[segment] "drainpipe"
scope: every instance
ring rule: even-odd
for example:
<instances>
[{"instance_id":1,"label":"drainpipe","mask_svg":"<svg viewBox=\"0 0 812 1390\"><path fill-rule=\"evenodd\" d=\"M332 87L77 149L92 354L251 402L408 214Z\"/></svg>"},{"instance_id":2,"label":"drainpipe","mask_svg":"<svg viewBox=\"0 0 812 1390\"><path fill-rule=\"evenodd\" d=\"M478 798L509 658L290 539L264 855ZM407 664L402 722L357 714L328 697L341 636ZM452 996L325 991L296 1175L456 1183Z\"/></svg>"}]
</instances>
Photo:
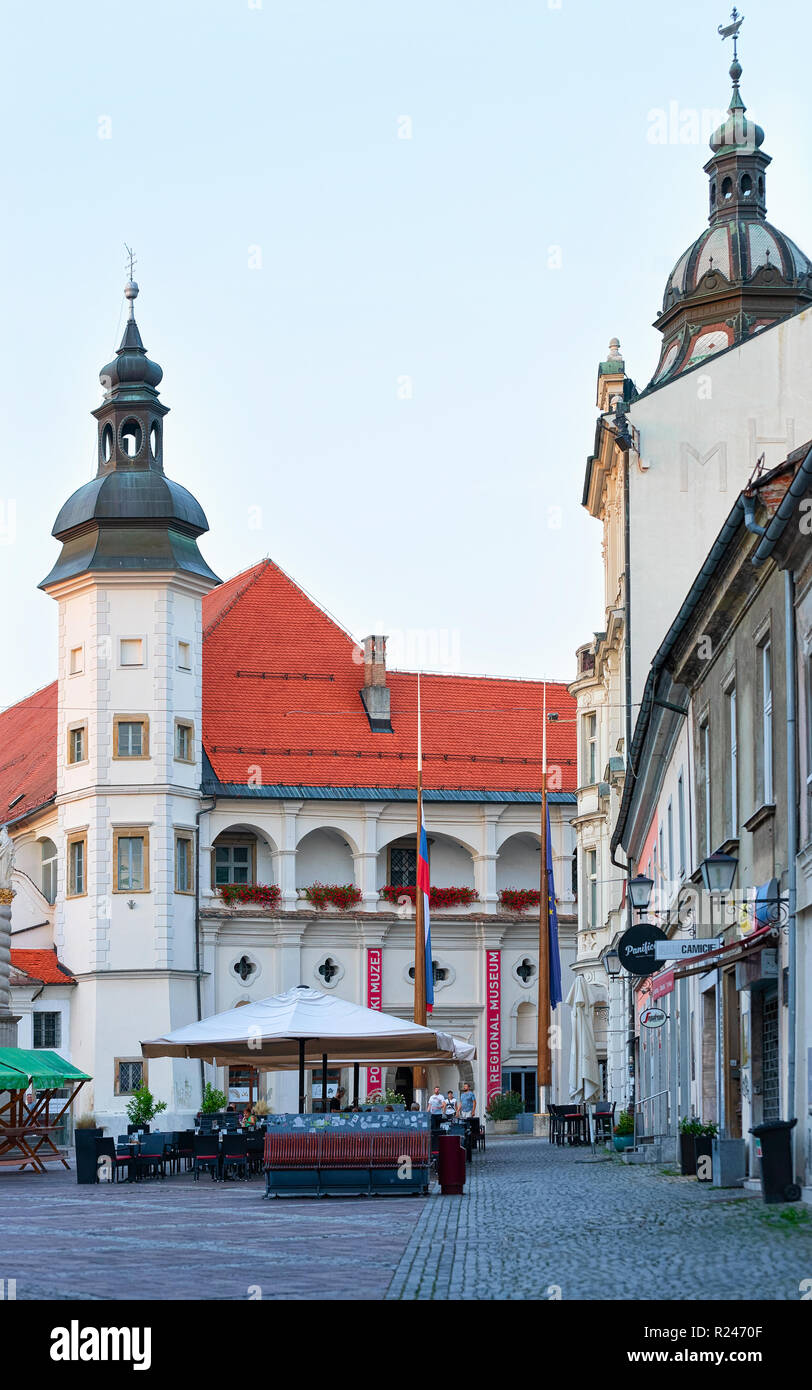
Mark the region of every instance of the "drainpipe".
<instances>
[{"instance_id":1,"label":"drainpipe","mask_svg":"<svg viewBox=\"0 0 812 1390\"><path fill-rule=\"evenodd\" d=\"M199 888L200 874L200 817L216 808L217 800L214 795L210 806L200 808L195 816L195 906L194 910L195 920L195 972L197 1017L199 1022L202 1018L201 967L200 917L200 892ZM200 1063L201 1097L205 1088L205 1064L202 1058Z\"/></svg>"}]
</instances>

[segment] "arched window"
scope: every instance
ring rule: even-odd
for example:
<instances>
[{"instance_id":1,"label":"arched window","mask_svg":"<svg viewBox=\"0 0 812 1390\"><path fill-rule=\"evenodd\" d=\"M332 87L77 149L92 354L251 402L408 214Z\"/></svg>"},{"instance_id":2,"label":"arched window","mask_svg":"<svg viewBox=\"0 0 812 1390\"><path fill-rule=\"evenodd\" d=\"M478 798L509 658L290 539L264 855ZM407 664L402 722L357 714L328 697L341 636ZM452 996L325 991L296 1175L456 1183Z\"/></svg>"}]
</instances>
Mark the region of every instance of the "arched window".
<instances>
[{"instance_id":1,"label":"arched window","mask_svg":"<svg viewBox=\"0 0 812 1390\"><path fill-rule=\"evenodd\" d=\"M516 1046L528 1046L534 1044L537 1040L537 1009L534 1003L527 1001L518 1006L516 1018Z\"/></svg>"},{"instance_id":2,"label":"arched window","mask_svg":"<svg viewBox=\"0 0 812 1390\"><path fill-rule=\"evenodd\" d=\"M724 179L721 190L723 199L728 200L731 198L733 189L732 182L729 177Z\"/></svg>"},{"instance_id":3,"label":"arched window","mask_svg":"<svg viewBox=\"0 0 812 1390\"><path fill-rule=\"evenodd\" d=\"M740 183L741 194L744 198L748 198L752 196L753 188L752 180L749 174L746 173L742 175Z\"/></svg>"},{"instance_id":4,"label":"arched window","mask_svg":"<svg viewBox=\"0 0 812 1390\"><path fill-rule=\"evenodd\" d=\"M45 838L41 843L41 888L43 895L50 905L55 902L57 890L57 850L53 841Z\"/></svg>"}]
</instances>

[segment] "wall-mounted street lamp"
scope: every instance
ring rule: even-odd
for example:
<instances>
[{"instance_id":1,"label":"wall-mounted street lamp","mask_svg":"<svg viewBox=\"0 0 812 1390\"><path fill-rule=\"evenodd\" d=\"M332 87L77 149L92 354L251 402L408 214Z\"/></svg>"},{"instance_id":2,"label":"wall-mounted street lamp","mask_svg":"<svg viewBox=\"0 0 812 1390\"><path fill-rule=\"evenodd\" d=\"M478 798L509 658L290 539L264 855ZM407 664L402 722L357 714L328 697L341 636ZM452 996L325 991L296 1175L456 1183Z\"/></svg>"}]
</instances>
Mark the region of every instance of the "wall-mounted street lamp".
<instances>
[{"instance_id":1,"label":"wall-mounted street lamp","mask_svg":"<svg viewBox=\"0 0 812 1390\"><path fill-rule=\"evenodd\" d=\"M638 874L628 882L628 890L633 909L639 912L644 911L649 907L653 885L653 880L642 874Z\"/></svg>"},{"instance_id":2,"label":"wall-mounted street lamp","mask_svg":"<svg viewBox=\"0 0 812 1390\"><path fill-rule=\"evenodd\" d=\"M617 950L613 948L604 952L602 959L603 966L607 975L610 979L615 979L620 975L621 967L620 957Z\"/></svg>"},{"instance_id":3,"label":"wall-mounted street lamp","mask_svg":"<svg viewBox=\"0 0 812 1390\"><path fill-rule=\"evenodd\" d=\"M738 866L738 858L716 851L701 862L700 866L704 887L710 894L725 894L731 891Z\"/></svg>"}]
</instances>

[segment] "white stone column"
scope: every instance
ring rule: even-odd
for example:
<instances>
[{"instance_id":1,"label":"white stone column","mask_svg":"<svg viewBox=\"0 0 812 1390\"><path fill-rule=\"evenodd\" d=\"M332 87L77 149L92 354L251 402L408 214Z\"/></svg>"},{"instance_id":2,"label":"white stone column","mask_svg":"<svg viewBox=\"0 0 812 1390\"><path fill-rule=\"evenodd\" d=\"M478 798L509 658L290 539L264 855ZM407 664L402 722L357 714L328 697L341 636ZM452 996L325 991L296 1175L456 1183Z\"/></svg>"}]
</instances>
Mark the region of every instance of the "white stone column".
<instances>
[{"instance_id":1,"label":"white stone column","mask_svg":"<svg viewBox=\"0 0 812 1390\"><path fill-rule=\"evenodd\" d=\"M280 906L283 911L295 911L297 902L296 868L297 816L301 808L302 802L284 802L281 842L276 857L280 893Z\"/></svg>"},{"instance_id":2,"label":"white stone column","mask_svg":"<svg viewBox=\"0 0 812 1390\"><path fill-rule=\"evenodd\" d=\"M498 893L496 885L496 864L498 857L496 838L496 832L502 808L484 807L481 812L480 830L481 834L481 852L473 856L474 864L475 886L479 895L482 911L489 914L496 913L498 906Z\"/></svg>"}]
</instances>

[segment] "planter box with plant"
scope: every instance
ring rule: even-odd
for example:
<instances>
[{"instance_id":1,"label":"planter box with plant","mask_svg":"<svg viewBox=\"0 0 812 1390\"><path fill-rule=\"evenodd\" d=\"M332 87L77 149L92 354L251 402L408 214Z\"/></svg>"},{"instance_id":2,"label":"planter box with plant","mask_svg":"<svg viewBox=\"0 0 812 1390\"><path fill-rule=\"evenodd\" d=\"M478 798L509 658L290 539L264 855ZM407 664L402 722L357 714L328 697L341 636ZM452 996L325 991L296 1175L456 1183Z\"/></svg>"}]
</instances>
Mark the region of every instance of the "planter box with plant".
<instances>
[{"instance_id":1,"label":"planter box with plant","mask_svg":"<svg viewBox=\"0 0 812 1390\"><path fill-rule=\"evenodd\" d=\"M130 1124L138 1129L148 1127L153 1119L167 1109L167 1101L156 1101L146 1085L142 1085L134 1093L126 1107L126 1111Z\"/></svg>"},{"instance_id":2,"label":"planter box with plant","mask_svg":"<svg viewBox=\"0 0 812 1390\"><path fill-rule=\"evenodd\" d=\"M525 1109L523 1099L517 1092L510 1092L497 1093L492 1096L486 1108L486 1116L491 1123L494 1134L516 1134L518 1127L518 1115L523 1114Z\"/></svg>"},{"instance_id":3,"label":"planter box with plant","mask_svg":"<svg viewBox=\"0 0 812 1390\"><path fill-rule=\"evenodd\" d=\"M620 1112L613 1133L613 1141L616 1152L620 1153L633 1147L635 1142L634 1129L634 1119L632 1110L627 1109Z\"/></svg>"},{"instance_id":4,"label":"planter box with plant","mask_svg":"<svg viewBox=\"0 0 812 1390\"><path fill-rule=\"evenodd\" d=\"M225 1111L227 1103L227 1098L225 1093L215 1088L208 1082L206 1081L201 1106L201 1114L210 1114L219 1113Z\"/></svg>"},{"instance_id":5,"label":"planter box with plant","mask_svg":"<svg viewBox=\"0 0 812 1390\"><path fill-rule=\"evenodd\" d=\"M525 912L532 907L537 908L540 900L540 891L536 889L503 888L499 892L499 904L505 911L519 914Z\"/></svg>"},{"instance_id":6,"label":"planter box with plant","mask_svg":"<svg viewBox=\"0 0 812 1390\"><path fill-rule=\"evenodd\" d=\"M279 886L274 884L269 885L259 884L225 884L219 886L218 891L222 900L227 906L256 905L273 912L278 909L281 893Z\"/></svg>"},{"instance_id":7,"label":"planter box with plant","mask_svg":"<svg viewBox=\"0 0 812 1390\"><path fill-rule=\"evenodd\" d=\"M327 885L317 882L297 891L309 902L318 909L323 910L329 905L346 912L360 903L362 898L361 890L351 884L343 885Z\"/></svg>"},{"instance_id":8,"label":"planter box with plant","mask_svg":"<svg viewBox=\"0 0 812 1390\"><path fill-rule=\"evenodd\" d=\"M429 905L431 911L460 906L467 906L478 901L478 891L468 887L438 887L431 885L429 892ZM381 890L382 897L396 906L404 896L414 904L416 899L416 887L412 885L385 885Z\"/></svg>"},{"instance_id":9,"label":"planter box with plant","mask_svg":"<svg viewBox=\"0 0 812 1390\"><path fill-rule=\"evenodd\" d=\"M695 1139L702 1131L702 1125L700 1120L693 1116L681 1118L679 1125L681 1175L686 1176L696 1176L696 1156Z\"/></svg>"}]
</instances>

